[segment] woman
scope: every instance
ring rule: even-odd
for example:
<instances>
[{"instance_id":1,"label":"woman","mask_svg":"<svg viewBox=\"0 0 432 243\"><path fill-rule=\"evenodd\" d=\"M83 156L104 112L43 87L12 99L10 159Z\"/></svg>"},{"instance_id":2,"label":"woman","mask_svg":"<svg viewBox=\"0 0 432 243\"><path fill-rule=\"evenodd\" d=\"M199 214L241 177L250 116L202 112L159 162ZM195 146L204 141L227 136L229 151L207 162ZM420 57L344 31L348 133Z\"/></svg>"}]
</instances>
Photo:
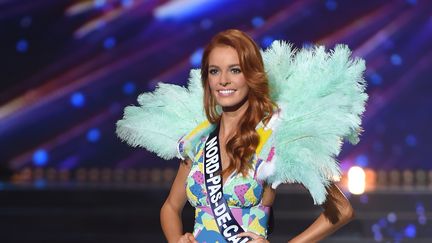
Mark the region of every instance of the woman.
<instances>
[{"instance_id":1,"label":"woman","mask_svg":"<svg viewBox=\"0 0 432 243\"><path fill-rule=\"evenodd\" d=\"M349 202L333 182L340 172L332 156L337 155L340 141L338 137L358 136L359 122L346 121L347 126L342 122L336 126L346 128L338 132L330 116L317 106L330 104L339 109L342 104L332 104L348 92L329 91L326 95L322 95L322 87L301 84L301 87L309 87L310 96L303 100L298 93L288 98L285 91L278 92L270 89L283 88L284 83L270 85L267 76L275 73L270 66L266 72L260 50L249 36L239 30L227 30L216 35L205 49L202 60L201 77L206 119L193 129L183 134L177 142L178 155L182 160L168 196L160 212L162 228L168 242L267 242L268 223L272 204L275 198L277 185L283 182L300 182L310 191L316 204L322 204L324 212L304 231L288 242L317 242L329 235L352 219L354 214ZM134 136L135 132L125 128L137 125L131 125L132 111L125 111L125 118L117 124L119 136L133 145L141 145L165 158L160 149L151 147L150 143ZM359 104L350 110L334 110L337 116L349 114L359 117L363 111L362 107L367 97L358 86L359 75L353 73L351 85L361 98L354 101ZM310 118L314 128L317 121L324 124L323 131L314 135L312 126L298 127L308 123L305 119L293 122L289 116L299 110L292 99L296 99L306 107L309 101L314 112L304 112L294 118ZM181 221L181 212L187 200L196 208L194 233L184 233ZM144 110L149 109L150 98L157 99L159 109L164 96L171 92L163 86L151 96L142 96L140 102ZM327 133L329 129L333 129L330 137L324 137L333 142L333 146L322 153L322 163L307 159L316 153L320 155L326 143L320 133ZM279 53L276 45L271 53L267 53L264 59L278 59L272 55ZM305 130L306 135L299 134L292 139L286 134L301 131ZM333 88L339 81L339 77L336 81L325 81ZM329 116L328 127L325 121L319 121ZM296 72L291 72L290 77L295 80ZM289 154L290 149L295 149L295 154ZM312 92L319 91L315 99ZM356 69L362 73L362 66ZM321 53L317 48L315 55ZM293 61L291 66L299 65ZM275 101L270 97L272 91ZM192 93L193 81L190 85ZM289 106L285 99L290 100ZM322 74L316 74L321 78Z\"/></svg>"}]
</instances>

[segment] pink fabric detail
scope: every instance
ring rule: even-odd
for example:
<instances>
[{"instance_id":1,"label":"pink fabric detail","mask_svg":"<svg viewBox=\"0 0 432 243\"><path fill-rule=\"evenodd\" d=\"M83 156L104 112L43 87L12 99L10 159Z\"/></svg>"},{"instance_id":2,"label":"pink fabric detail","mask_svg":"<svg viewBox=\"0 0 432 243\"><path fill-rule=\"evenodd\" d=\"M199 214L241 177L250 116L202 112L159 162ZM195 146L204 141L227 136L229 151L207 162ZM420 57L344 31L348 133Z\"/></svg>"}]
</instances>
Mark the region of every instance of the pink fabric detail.
<instances>
[{"instance_id":1,"label":"pink fabric detail","mask_svg":"<svg viewBox=\"0 0 432 243\"><path fill-rule=\"evenodd\" d=\"M269 154L266 160L266 162L270 162L272 159L274 155L274 153L275 147L271 147Z\"/></svg>"}]
</instances>

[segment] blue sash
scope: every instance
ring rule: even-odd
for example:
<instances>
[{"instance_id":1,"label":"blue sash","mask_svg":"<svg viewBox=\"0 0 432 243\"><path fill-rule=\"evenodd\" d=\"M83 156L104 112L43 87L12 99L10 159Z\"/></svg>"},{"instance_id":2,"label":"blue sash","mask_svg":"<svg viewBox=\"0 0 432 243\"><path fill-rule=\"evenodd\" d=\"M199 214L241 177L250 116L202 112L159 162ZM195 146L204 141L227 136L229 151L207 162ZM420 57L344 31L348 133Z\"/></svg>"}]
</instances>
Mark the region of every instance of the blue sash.
<instances>
[{"instance_id":1,"label":"blue sash","mask_svg":"<svg viewBox=\"0 0 432 243\"><path fill-rule=\"evenodd\" d=\"M227 242L240 243L244 243L250 240L248 237L237 237L238 233L245 232L235 219L223 195L222 176L222 168L220 156L220 151L218 135L219 133L219 124L214 131L209 136L205 144L204 153L204 168L205 184L210 205L217 225L220 233L224 237Z\"/></svg>"}]
</instances>

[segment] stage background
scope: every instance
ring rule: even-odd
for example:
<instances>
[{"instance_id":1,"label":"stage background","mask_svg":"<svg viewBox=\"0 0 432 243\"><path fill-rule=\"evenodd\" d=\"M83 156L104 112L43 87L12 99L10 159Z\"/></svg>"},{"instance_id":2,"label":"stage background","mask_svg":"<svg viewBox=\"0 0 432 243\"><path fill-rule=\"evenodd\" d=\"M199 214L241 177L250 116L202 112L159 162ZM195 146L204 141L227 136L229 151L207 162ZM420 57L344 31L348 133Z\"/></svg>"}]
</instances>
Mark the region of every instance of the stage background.
<instances>
[{"instance_id":1,"label":"stage background","mask_svg":"<svg viewBox=\"0 0 432 243\"><path fill-rule=\"evenodd\" d=\"M186 85L190 68L198 68L204 46L215 33L228 28L235 28L248 32L264 50L274 40L287 40L298 48L319 44L331 49L338 43L346 43L353 51L353 55L366 59L367 67L365 76L369 98L363 120L364 131L357 146L345 144L339 158L345 176L352 166L359 166L366 171L367 191L360 195L351 195L344 182L340 185L351 199L358 217L326 242L432 242L432 163L431 159L432 87L432 1L426 0L351 0L257 1L199 0L168 1L144 0L0 0L0 236L7 242L164 242L157 215L178 165L178 160L164 161L141 148L130 148L115 136L115 122L122 118L124 106L135 104L140 93L154 90L158 82ZM276 202L276 226L271 242L282 242L305 228L320 212L304 189L294 186L280 188ZM185 229L191 230L193 213L189 207L185 210Z\"/></svg>"}]
</instances>

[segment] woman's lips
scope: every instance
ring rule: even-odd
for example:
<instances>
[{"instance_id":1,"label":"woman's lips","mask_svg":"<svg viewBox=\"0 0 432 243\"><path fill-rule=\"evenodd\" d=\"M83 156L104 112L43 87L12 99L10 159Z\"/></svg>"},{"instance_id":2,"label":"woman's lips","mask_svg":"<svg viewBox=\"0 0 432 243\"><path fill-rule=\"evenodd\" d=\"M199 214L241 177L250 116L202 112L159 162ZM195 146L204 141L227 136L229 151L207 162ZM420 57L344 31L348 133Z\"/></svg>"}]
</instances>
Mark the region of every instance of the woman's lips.
<instances>
[{"instance_id":1,"label":"woman's lips","mask_svg":"<svg viewBox=\"0 0 432 243\"><path fill-rule=\"evenodd\" d=\"M222 90L218 90L218 94L221 96L225 97L233 95L236 90L234 89L226 89Z\"/></svg>"}]
</instances>

